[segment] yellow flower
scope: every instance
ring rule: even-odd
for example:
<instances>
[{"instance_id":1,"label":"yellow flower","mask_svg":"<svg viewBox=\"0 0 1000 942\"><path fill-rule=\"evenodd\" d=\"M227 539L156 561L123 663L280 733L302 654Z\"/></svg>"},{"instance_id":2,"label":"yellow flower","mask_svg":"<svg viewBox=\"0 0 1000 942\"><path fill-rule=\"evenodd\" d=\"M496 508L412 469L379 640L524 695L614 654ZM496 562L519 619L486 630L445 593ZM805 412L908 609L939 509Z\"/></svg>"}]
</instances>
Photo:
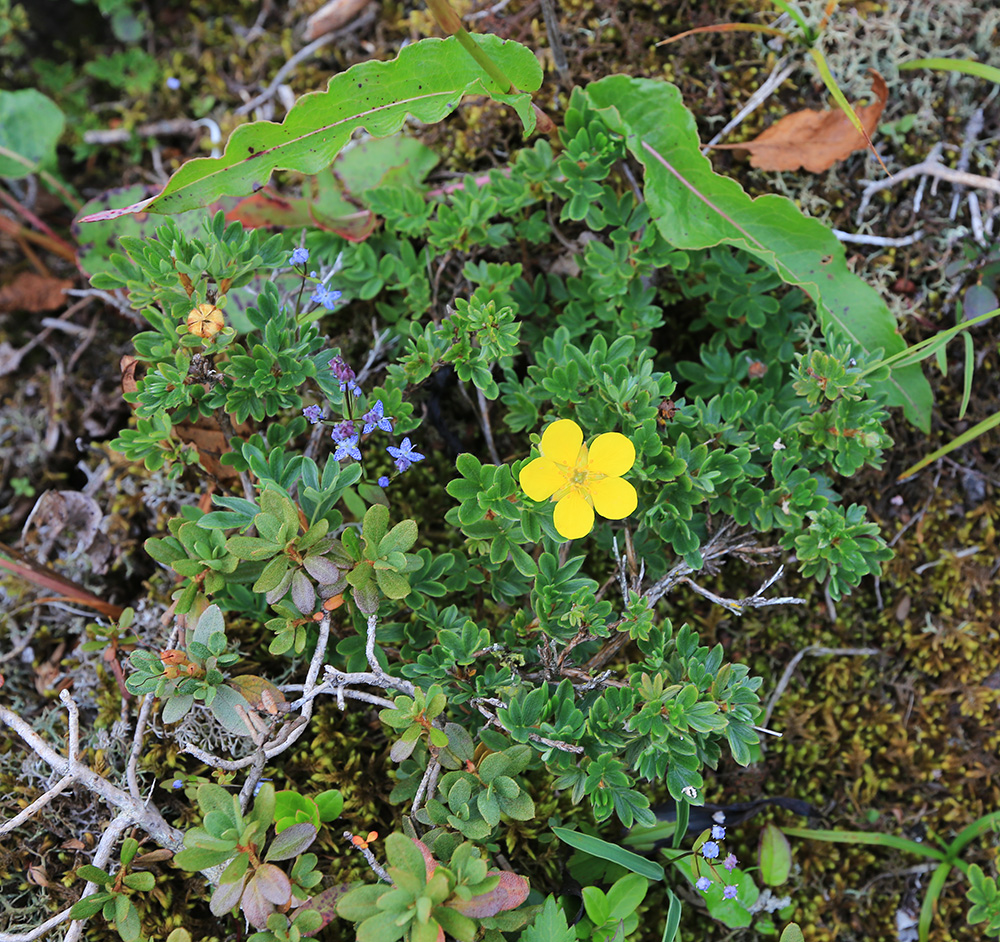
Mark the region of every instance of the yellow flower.
<instances>
[{"instance_id":1,"label":"yellow flower","mask_svg":"<svg viewBox=\"0 0 1000 942\"><path fill-rule=\"evenodd\" d=\"M589 447L583 443L583 432L573 420L554 421L543 432L540 447L541 455L522 468L519 475L520 484L529 498L536 500L552 499L557 502L553 517L555 528L566 539L581 538L593 529L595 509L601 516L611 519L622 519L634 512L637 506L636 488L620 477L630 470L635 460L635 448L629 439L617 432L600 434Z\"/></svg>"}]
</instances>

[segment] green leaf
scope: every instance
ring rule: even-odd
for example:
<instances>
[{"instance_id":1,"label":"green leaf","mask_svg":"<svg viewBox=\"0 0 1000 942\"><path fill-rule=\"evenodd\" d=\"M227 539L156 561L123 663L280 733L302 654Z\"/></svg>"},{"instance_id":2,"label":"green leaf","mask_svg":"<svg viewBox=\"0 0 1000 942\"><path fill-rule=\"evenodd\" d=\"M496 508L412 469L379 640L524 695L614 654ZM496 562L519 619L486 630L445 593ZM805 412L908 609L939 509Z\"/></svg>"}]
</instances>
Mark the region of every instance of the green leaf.
<instances>
[{"instance_id":1,"label":"green leaf","mask_svg":"<svg viewBox=\"0 0 1000 942\"><path fill-rule=\"evenodd\" d=\"M590 84L585 93L611 128L625 136L627 146L646 169L645 194L657 226L667 242L681 249L705 248L723 243L738 246L768 264L785 282L802 287L816 302L825 330L834 329L866 351L882 348L888 356L905 348L890 310L873 289L847 268L845 249L831 231L817 221L804 217L790 200L769 194L752 200L735 181L714 173L707 158L701 155L694 118L684 106L678 88L666 82L615 75ZM929 384L918 367L909 367L890 373L889 403L902 406L909 420L926 432L929 428L932 399Z\"/></svg>"},{"instance_id":2,"label":"green leaf","mask_svg":"<svg viewBox=\"0 0 1000 942\"><path fill-rule=\"evenodd\" d=\"M34 172L42 166L54 162L56 145L64 130L65 119L63 113L53 101L38 91L30 88L17 91L0 91L0 177L24 177Z\"/></svg>"},{"instance_id":3,"label":"green leaf","mask_svg":"<svg viewBox=\"0 0 1000 942\"><path fill-rule=\"evenodd\" d=\"M161 722L170 724L175 723L182 719L188 712L194 704L194 697L191 695L183 695L179 694L170 697L163 706L161 713Z\"/></svg>"},{"instance_id":4,"label":"green leaf","mask_svg":"<svg viewBox=\"0 0 1000 942\"><path fill-rule=\"evenodd\" d=\"M123 866L127 867L133 860L139 848L139 843L135 838L129 837L122 841L122 846L120 852L120 859Z\"/></svg>"},{"instance_id":5,"label":"green leaf","mask_svg":"<svg viewBox=\"0 0 1000 942\"><path fill-rule=\"evenodd\" d=\"M270 846L265 857L265 861L278 861L288 859L297 855L305 850L312 843L316 836L316 828L310 823L303 822L292 826L279 833Z\"/></svg>"},{"instance_id":6,"label":"green leaf","mask_svg":"<svg viewBox=\"0 0 1000 942\"><path fill-rule=\"evenodd\" d=\"M367 554L378 553L377 547L386 535L389 515L388 508L381 504L375 504L365 513L363 521L362 535L367 544Z\"/></svg>"},{"instance_id":7,"label":"green leaf","mask_svg":"<svg viewBox=\"0 0 1000 942\"><path fill-rule=\"evenodd\" d=\"M112 881L112 877L105 870L89 864L84 864L77 869L76 874L78 878L101 885L106 885Z\"/></svg>"},{"instance_id":8,"label":"green leaf","mask_svg":"<svg viewBox=\"0 0 1000 942\"><path fill-rule=\"evenodd\" d=\"M238 735L251 736L251 731L236 708L249 711L250 705L243 696L231 688L225 685L214 688L217 694L209 707L212 713L226 729Z\"/></svg>"},{"instance_id":9,"label":"green leaf","mask_svg":"<svg viewBox=\"0 0 1000 942\"><path fill-rule=\"evenodd\" d=\"M193 873L225 862L237 852L234 850L203 850L189 847L174 854L174 863L183 870L189 870Z\"/></svg>"},{"instance_id":10,"label":"green leaf","mask_svg":"<svg viewBox=\"0 0 1000 942\"><path fill-rule=\"evenodd\" d=\"M267 183L274 170L285 169L313 175L325 170L356 129L363 127L374 138L396 133L410 115L425 124L435 123L456 109L465 95L485 95L515 107L529 135L534 129L534 115L528 93L541 87L542 71L531 48L487 33L471 37L506 73L515 87L525 91L509 94L490 79L454 37L422 40L403 48L393 61L365 61L333 76L326 91L308 94L298 101L281 124L263 121L241 126L231 135L223 157L194 159L181 166L158 196L116 212L176 213L207 205L224 195L248 195ZM84 221L97 221L107 217L98 213Z\"/></svg>"},{"instance_id":11,"label":"green leaf","mask_svg":"<svg viewBox=\"0 0 1000 942\"><path fill-rule=\"evenodd\" d=\"M396 832L386 838L385 847L388 860L391 865L421 878L422 883L426 877L426 864L422 853L411 839L400 833Z\"/></svg>"},{"instance_id":12,"label":"green leaf","mask_svg":"<svg viewBox=\"0 0 1000 942\"><path fill-rule=\"evenodd\" d=\"M804 942L804 937L802 931L797 923L789 923L782 932L779 942Z\"/></svg>"},{"instance_id":13,"label":"green leaf","mask_svg":"<svg viewBox=\"0 0 1000 942\"><path fill-rule=\"evenodd\" d=\"M394 942L402 937L408 924L396 925L397 916L396 912L385 912L369 917L358 927L356 936L357 942Z\"/></svg>"},{"instance_id":14,"label":"green leaf","mask_svg":"<svg viewBox=\"0 0 1000 942\"><path fill-rule=\"evenodd\" d=\"M605 894L599 888L592 886L582 888L582 895L587 916L596 927L602 926L609 921L610 909Z\"/></svg>"},{"instance_id":15,"label":"green leaf","mask_svg":"<svg viewBox=\"0 0 1000 942\"><path fill-rule=\"evenodd\" d=\"M70 911L70 919L81 919L88 918L96 914L103 906L108 901L112 898L110 893L99 892L83 898L73 905Z\"/></svg>"},{"instance_id":16,"label":"green leaf","mask_svg":"<svg viewBox=\"0 0 1000 942\"><path fill-rule=\"evenodd\" d=\"M759 860L761 879L770 886L779 886L786 882L790 873L792 859L790 846L788 840L779 828L770 821L764 827L760 836L759 855Z\"/></svg>"},{"instance_id":17,"label":"green leaf","mask_svg":"<svg viewBox=\"0 0 1000 942\"><path fill-rule=\"evenodd\" d=\"M141 934L141 925L138 913L128 897L121 895L116 897L115 924L119 935L124 942L136 942Z\"/></svg>"},{"instance_id":18,"label":"green leaf","mask_svg":"<svg viewBox=\"0 0 1000 942\"><path fill-rule=\"evenodd\" d=\"M607 893L607 901L610 912L610 918L615 921L622 920L633 913L642 902L646 895L648 883L645 877L633 873L622 877L616 881Z\"/></svg>"},{"instance_id":19,"label":"green leaf","mask_svg":"<svg viewBox=\"0 0 1000 942\"><path fill-rule=\"evenodd\" d=\"M664 871L660 865L621 847L598 838L562 827L553 827L552 830L559 840L575 848L598 858L620 865L633 872L655 881L663 881Z\"/></svg>"},{"instance_id":20,"label":"green leaf","mask_svg":"<svg viewBox=\"0 0 1000 942\"><path fill-rule=\"evenodd\" d=\"M235 827L238 823L234 817L233 798L232 794L221 786L213 783L203 783L198 786L196 794L197 801L204 817L211 812L216 811L230 819Z\"/></svg>"},{"instance_id":21,"label":"green leaf","mask_svg":"<svg viewBox=\"0 0 1000 942\"><path fill-rule=\"evenodd\" d=\"M416 521L407 518L394 526L379 542L377 552L379 556L386 556L392 552L404 553L412 547L417 538L418 533Z\"/></svg>"},{"instance_id":22,"label":"green leaf","mask_svg":"<svg viewBox=\"0 0 1000 942\"><path fill-rule=\"evenodd\" d=\"M127 874L123 879L124 884L128 887L132 889L144 892L149 892L155 887L155 878L153 874L145 871Z\"/></svg>"},{"instance_id":23,"label":"green leaf","mask_svg":"<svg viewBox=\"0 0 1000 942\"><path fill-rule=\"evenodd\" d=\"M378 912L377 902L383 894L391 891L393 887L383 884L360 886L350 891L336 902L335 908L337 913L340 917L353 922L359 922Z\"/></svg>"},{"instance_id":24,"label":"green leaf","mask_svg":"<svg viewBox=\"0 0 1000 942\"><path fill-rule=\"evenodd\" d=\"M315 802L319 811L320 821L327 822L334 820L340 816L344 806L344 799L342 793L334 788L323 792L315 798Z\"/></svg>"},{"instance_id":25,"label":"green leaf","mask_svg":"<svg viewBox=\"0 0 1000 942\"><path fill-rule=\"evenodd\" d=\"M549 894L542 909L535 918L533 923L521 933L519 942L575 942L576 938L575 932L569 928L565 914L553 896Z\"/></svg>"}]
</instances>

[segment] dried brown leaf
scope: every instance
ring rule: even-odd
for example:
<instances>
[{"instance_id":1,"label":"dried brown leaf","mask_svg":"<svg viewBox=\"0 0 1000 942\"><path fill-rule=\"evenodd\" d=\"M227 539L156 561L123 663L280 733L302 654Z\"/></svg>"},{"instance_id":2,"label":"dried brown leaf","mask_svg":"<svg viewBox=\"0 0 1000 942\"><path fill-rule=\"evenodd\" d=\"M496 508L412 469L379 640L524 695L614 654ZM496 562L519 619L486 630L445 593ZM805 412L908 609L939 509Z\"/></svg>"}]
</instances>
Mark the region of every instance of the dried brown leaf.
<instances>
[{"instance_id":1,"label":"dried brown leaf","mask_svg":"<svg viewBox=\"0 0 1000 942\"><path fill-rule=\"evenodd\" d=\"M837 108L829 111L804 110L785 116L753 140L738 144L716 145L716 149L746 150L751 154L751 166L763 170L786 171L802 168L811 173L823 172L855 151L868 147L864 136L858 131L844 112ZM855 111L869 137L874 133L888 99L888 90L882 75L872 69L872 89L875 101Z\"/></svg>"},{"instance_id":2,"label":"dried brown leaf","mask_svg":"<svg viewBox=\"0 0 1000 942\"><path fill-rule=\"evenodd\" d=\"M73 287L71 280L48 277L32 272L23 272L8 284L0 288L0 313L19 311L33 313L55 310L63 306L66 301L64 291Z\"/></svg>"}]
</instances>

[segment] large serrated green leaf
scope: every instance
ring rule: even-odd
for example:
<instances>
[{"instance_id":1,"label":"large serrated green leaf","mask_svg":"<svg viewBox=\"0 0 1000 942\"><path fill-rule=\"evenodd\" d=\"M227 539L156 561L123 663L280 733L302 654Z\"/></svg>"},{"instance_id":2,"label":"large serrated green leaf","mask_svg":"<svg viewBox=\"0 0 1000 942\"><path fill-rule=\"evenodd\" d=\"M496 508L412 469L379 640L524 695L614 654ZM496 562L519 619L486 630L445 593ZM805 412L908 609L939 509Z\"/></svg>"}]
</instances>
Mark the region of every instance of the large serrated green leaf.
<instances>
[{"instance_id":1,"label":"large serrated green leaf","mask_svg":"<svg viewBox=\"0 0 1000 942\"><path fill-rule=\"evenodd\" d=\"M327 168L356 129L363 128L377 138L397 132L409 115L424 123L435 123L456 109L465 95L485 95L514 107L530 135L535 122L529 94L541 86L542 71L533 52L524 45L486 33L472 38L504 71L520 92L508 93L497 86L454 38L423 40L403 48L394 60L362 62L331 78L327 91L307 94L298 101L281 124L261 121L234 130L222 157L194 159L181 166L158 197L81 220L96 221L131 212L177 213L207 205L224 195L245 196L266 184L274 170L286 169L314 175Z\"/></svg>"},{"instance_id":2,"label":"large serrated green leaf","mask_svg":"<svg viewBox=\"0 0 1000 942\"><path fill-rule=\"evenodd\" d=\"M788 198L766 195L752 199L736 181L716 174L700 151L694 118L683 103L678 88L666 82L615 75L589 85L585 94L611 128L624 136L629 149L646 169L645 196L659 230L667 241L681 249L699 249L726 243L747 251L773 269L787 283L799 286L815 300L825 329L834 329L867 351L883 348L886 357L906 348L890 311L874 290L848 269L844 248L831 231L817 221L805 217ZM924 431L929 430L932 397L929 385L920 368L893 370L886 387L890 404L902 406L908 419Z\"/></svg>"}]
</instances>

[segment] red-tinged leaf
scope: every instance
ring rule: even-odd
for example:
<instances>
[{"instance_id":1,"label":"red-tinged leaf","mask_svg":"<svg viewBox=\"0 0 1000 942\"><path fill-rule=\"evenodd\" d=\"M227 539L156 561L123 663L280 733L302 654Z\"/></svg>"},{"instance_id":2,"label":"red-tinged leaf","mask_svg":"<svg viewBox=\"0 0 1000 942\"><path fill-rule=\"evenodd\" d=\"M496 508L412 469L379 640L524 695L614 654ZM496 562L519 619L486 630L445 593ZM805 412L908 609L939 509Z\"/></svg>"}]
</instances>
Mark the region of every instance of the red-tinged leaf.
<instances>
[{"instance_id":1,"label":"red-tinged leaf","mask_svg":"<svg viewBox=\"0 0 1000 942\"><path fill-rule=\"evenodd\" d=\"M260 191L242 199L226 213L226 222L240 221L246 228L294 228L312 225L307 201L302 198L287 198L279 196L269 188L265 188Z\"/></svg>"},{"instance_id":2,"label":"red-tinged leaf","mask_svg":"<svg viewBox=\"0 0 1000 942\"><path fill-rule=\"evenodd\" d=\"M438 861L433 856L426 844L419 840L414 841L424 858L427 870L426 875L428 880L430 879L438 865Z\"/></svg>"},{"instance_id":3,"label":"red-tinged leaf","mask_svg":"<svg viewBox=\"0 0 1000 942\"><path fill-rule=\"evenodd\" d=\"M255 708L266 709L264 699L265 693L271 697L273 703L285 703L286 699L281 691L271 682L257 675L241 675L229 678L227 682L229 686L235 689Z\"/></svg>"},{"instance_id":4,"label":"red-tinged leaf","mask_svg":"<svg viewBox=\"0 0 1000 942\"><path fill-rule=\"evenodd\" d=\"M530 889L529 881L526 877L507 871L489 871L488 876L500 875L500 883L492 890L468 900L448 903L453 909L470 918L481 918L493 916L502 911L516 909L527 899Z\"/></svg>"},{"instance_id":5,"label":"red-tinged leaf","mask_svg":"<svg viewBox=\"0 0 1000 942\"><path fill-rule=\"evenodd\" d=\"M313 932L305 933L313 936L337 917L336 906L337 902L358 884L344 883L326 889L300 904L294 911L292 915L293 919L302 910L311 909L319 913L323 923Z\"/></svg>"},{"instance_id":6,"label":"red-tinged leaf","mask_svg":"<svg viewBox=\"0 0 1000 942\"><path fill-rule=\"evenodd\" d=\"M226 215L227 221L238 221L248 228L291 228L314 227L333 232L352 242L363 242L374 230L377 224L377 217L369 210L346 212L342 215L325 212L306 198L283 198L266 189L241 200Z\"/></svg>"},{"instance_id":7,"label":"red-tinged leaf","mask_svg":"<svg viewBox=\"0 0 1000 942\"><path fill-rule=\"evenodd\" d=\"M289 859L296 856L307 848L312 843L316 836L316 829L311 823L303 822L294 825L284 830L274 839L269 848L265 859L269 861Z\"/></svg>"},{"instance_id":8,"label":"red-tinged leaf","mask_svg":"<svg viewBox=\"0 0 1000 942\"><path fill-rule=\"evenodd\" d=\"M263 894L262 885L255 879L250 879L243 894L241 902L241 908L246 918L256 929L261 930L265 929L268 916L274 911L275 907Z\"/></svg>"},{"instance_id":9,"label":"red-tinged leaf","mask_svg":"<svg viewBox=\"0 0 1000 942\"><path fill-rule=\"evenodd\" d=\"M291 898L291 884L287 875L279 868L272 864L264 864L257 869L253 879L259 886L261 892L266 899L276 905L285 905Z\"/></svg>"},{"instance_id":10,"label":"red-tinged leaf","mask_svg":"<svg viewBox=\"0 0 1000 942\"><path fill-rule=\"evenodd\" d=\"M213 893L210 903L210 909L214 916L221 916L229 912L240 900L243 894L245 883L244 878L235 882L220 884Z\"/></svg>"}]
</instances>

